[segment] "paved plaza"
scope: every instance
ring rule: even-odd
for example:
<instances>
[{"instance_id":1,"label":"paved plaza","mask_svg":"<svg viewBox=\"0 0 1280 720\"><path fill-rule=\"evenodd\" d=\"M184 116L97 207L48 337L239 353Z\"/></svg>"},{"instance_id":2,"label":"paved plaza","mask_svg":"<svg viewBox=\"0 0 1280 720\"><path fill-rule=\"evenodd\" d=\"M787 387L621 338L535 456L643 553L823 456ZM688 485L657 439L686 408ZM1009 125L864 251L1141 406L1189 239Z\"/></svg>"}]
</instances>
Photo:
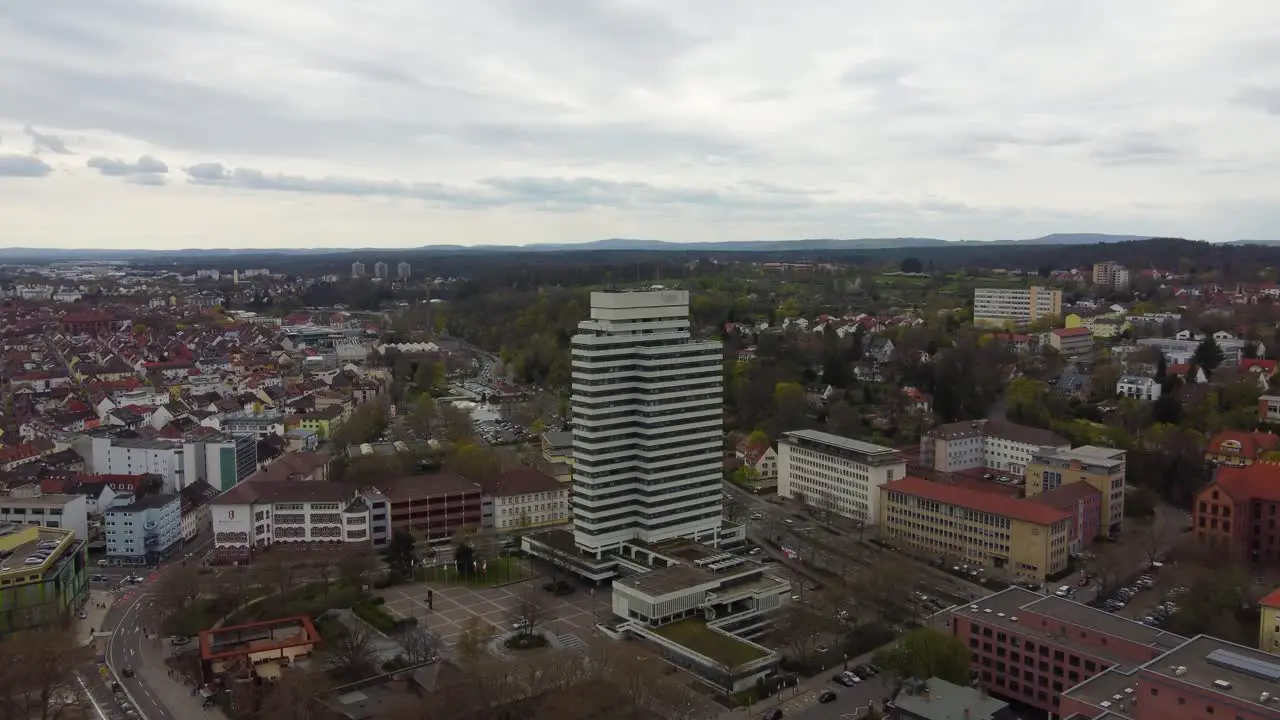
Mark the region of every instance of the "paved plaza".
<instances>
[{"instance_id":1,"label":"paved plaza","mask_svg":"<svg viewBox=\"0 0 1280 720\"><path fill-rule=\"evenodd\" d=\"M590 591L580 588L570 596L556 597L541 588L543 578L535 578L501 587L483 588L425 583L388 588L379 592L385 599L384 608L396 619L415 617L423 627L435 634L448 646L453 646L471 618L478 617L500 632L512 629L513 611L521 595L531 589L539 595L547 611L541 629L559 637L562 644L568 647L579 647L595 632L594 623L611 618L609 588L600 588L593 598ZM433 609L428 609L427 597L428 589L434 590Z\"/></svg>"}]
</instances>

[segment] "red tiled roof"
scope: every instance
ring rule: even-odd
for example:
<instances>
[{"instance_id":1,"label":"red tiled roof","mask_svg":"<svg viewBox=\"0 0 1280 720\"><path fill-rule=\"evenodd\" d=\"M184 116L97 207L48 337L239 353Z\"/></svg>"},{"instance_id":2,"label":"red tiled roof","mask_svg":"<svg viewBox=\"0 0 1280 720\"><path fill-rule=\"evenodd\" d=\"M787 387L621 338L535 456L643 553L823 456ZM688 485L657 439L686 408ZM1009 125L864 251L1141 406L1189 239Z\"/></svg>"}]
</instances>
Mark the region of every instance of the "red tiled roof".
<instances>
[{"instance_id":1,"label":"red tiled roof","mask_svg":"<svg viewBox=\"0 0 1280 720\"><path fill-rule=\"evenodd\" d=\"M1243 468L1223 467L1218 469L1213 483L1201 491L1202 495L1214 488L1221 490L1238 503L1254 500L1280 502L1280 464L1260 462Z\"/></svg>"},{"instance_id":2,"label":"red tiled roof","mask_svg":"<svg viewBox=\"0 0 1280 720\"><path fill-rule=\"evenodd\" d=\"M1275 374L1277 367L1277 360L1246 358L1247 359L1242 359L1239 366L1243 370L1249 370L1256 368L1268 374Z\"/></svg>"},{"instance_id":3,"label":"red tiled roof","mask_svg":"<svg viewBox=\"0 0 1280 720\"><path fill-rule=\"evenodd\" d=\"M1054 334L1060 337L1072 337L1090 335L1091 331L1087 328L1083 327L1078 327L1074 328L1058 328L1051 331Z\"/></svg>"},{"instance_id":4,"label":"red tiled roof","mask_svg":"<svg viewBox=\"0 0 1280 720\"><path fill-rule=\"evenodd\" d=\"M1280 608L1280 588L1277 588L1266 595L1258 601L1261 606L1276 608Z\"/></svg>"},{"instance_id":5,"label":"red tiled roof","mask_svg":"<svg viewBox=\"0 0 1280 720\"><path fill-rule=\"evenodd\" d=\"M898 492L947 504L1028 522L1039 525L1048 525L1071 518L1071 513L1026 500L934 482L919 477L909 476L896 481L887 482L881 486L883 491Z\"/></svg>"},{"instance_id":6,"label":"red tiled roof","mask_svg":"<svg viewBox=\"0 0 1280 720\"><path fill-rule=\"evenodd\" d=\"M1280 437L1270 433L1256 431L1250 432L1227 430L1214 435L1207 444L1206 451L1212 453L1217 453L1225 442L1237 442L1240 446L1240 456L1250 459L1256 459L1266 452L1280 447Z\"/></svg>"}]
</instances>

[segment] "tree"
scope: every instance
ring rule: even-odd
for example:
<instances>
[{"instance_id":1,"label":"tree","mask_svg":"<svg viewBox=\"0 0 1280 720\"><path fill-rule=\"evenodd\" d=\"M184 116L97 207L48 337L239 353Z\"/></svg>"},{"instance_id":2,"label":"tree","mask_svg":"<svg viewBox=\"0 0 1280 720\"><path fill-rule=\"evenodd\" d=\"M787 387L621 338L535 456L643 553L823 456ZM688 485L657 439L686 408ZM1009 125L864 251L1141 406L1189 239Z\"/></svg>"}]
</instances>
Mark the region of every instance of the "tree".
<instances>
[{"instance_id":1,"label":"tree","mask_svg":"<svg viewBox=\"0 0 1280 720\"><path fill-rule=\"evenodd\" d=\"M468 542L463 541L456 546L454 553L455 567L459 575L466 576L470 576L475 573L476 561L476 552L474 547Z\"/></svg>"},{"instance_id":2,"label":"tree","mask_svg":"<svg viewBox=\"0 0 1280 720\"><path fill-rule=\"evenodd\" d=\"M405 658L412 664L417 664L425 662L437 656L439 643L435 637L423 627L415 625L407 627L397 634L396 641L404 651Z\"/></svg>"},{"instance_id":3,"label":"tree","mask_svg":"<svg viewBox=\"0 0 1280 720\"><path fill-rule=\"evenodd\" d=\"M159 612L161 624L177 630L184 635L191 634L204 628L182 627L183 623L177 622L179 618L200 596L206 583L195 565L171 568L156 586L154 594L156 606Z\"/></svg>"},{"instance_id":4,"label":"tree","mask_svg":"<svg viewBox=\"0 0 1280 720\"><path fill-rule=\"evenodd\" d=\"M1162 390L1166 392L1171 389L1168 385L1168 370L1167 361L1163 353L1161 352L1158 359L1154 379L1162 388Z\"/></svg>"},{"instance_id":5,"label":"tree","mask_svg":"<svg viewBox=\"0 0 1280 720\"><path fill-rule=\"evenodd\" d=\"M403 582L413 578L413 569L416 561L415 540L412 534L404 530L395 530L385 552L385 558L392 579L397 582Z\"/></svg>"},{"instance_id":6,"label":"tree","mask_svg":"<svg viewBox=\"0 0 1280 720\"><path fill-rule=\"evenodd\" d=\"M277 545L274 549L256 556L251 567L257 583L270 588L272 592L281 596L285 595L295 588L297 578L298 566L296 554L283 546Z\"/></svg>"},{"instance_id":7,"label":"tree","mask_svg":"<svg viewBox=\"0 0 1280 720\"><path fill-rule=\"evenodd\" d=\"M456 642L456 650L460 659L464 662L470 662L475 660L483 650L483 644L493 633L493 627L481 617L472 615L465 622Z\"/></svg>"},{"instance_id":8,"label":"tree","mask_svg":"<svg viewBox=\"0 0 1280 720\"><path fill-rule=\"evenodd\" d=\"M914 257L907 257L900 262L900 271L904 273L919 273L923 271L923 266L920 260Z\"/></svg>"},{"instance_id":9,"label":"tree","mask_svg":"<svg viewBox=\"0 0 1280 720\"><path fill-rule=\"evenodd\" d=\"M1210 375L1221 365L1225 358L1225 354L1218 342L1211 335L1206 337L1197 347L1192 356L1192 365L1203 369L1206 375Z\"/></svg>"},{"instance_id":10,"label":"tree","mask_svg":"<svg viewBox=\"0 0 1280 720\"><path fill-rule=\"evenodd\" d=\"M913 629L901 637L897 643L876 653L874 662L898 679L925 679L936 677L958 685L968 685L970 681L970 653L964 642L949 634L930 627Z\"/></svg>"},{"instance_id":11,"label":"tree","mask_svg":"<svg viewBox=\"0 0 1280 720\"><path fill-rule=\"evenodd\" d=\"M470 414L464 410L450 403L443 403L437 406L437 413L446 439L454 443L463 443L471 441L475 435L475 428Z\"/></svg>"},{"instance_id":12,"label":"tree","mask_svg":"<svg viewBox=\"0 0 1280 720\"><path fill-rule=\"evenodd\" d=\"M457 446L453 456L448 462L457 473L467 479L477 483L482 483L495 479L503 470L503 462L501 456L491 447L465 443Z\"/></svg>"},{"instance_id":13,"label":"tree","mask_svg":"<svg viewBox=\"0 0 1280 720\"><path fill-rule=\"evenodd\" d=\"M520 626L520 634L528 636L533 634L550 619L550 611L544 597L536 586L528 584L518 597L510 612L510 616L513 626Z\"/></svg>"},{"instance_id":14,"label":"tree","mask_svg":"<svg viewBox=\"0 0 1280 720\"><path fill-rule=\"evenodd\" d=\"M436 404L434 400L429 394L422 393L412 403L405 417L405 421L412 430L424 439L431 437L436 417Z\"/></svg>"},{"instance_id":15,"label":"tree","mask_svg":"<svg viewBox=\"0 0 1280 720\"><path fill-rule=\"evenodd\" d=\"M354 550L343 553L337 564L337 578L345 586L351 588L358 588L363 586L370 575L375 571L377 566L376 557L370 552L363 550Z\"/></svg>"},{"instance_id":16,"label":"tree","mask_svg":"<svg viewBox=\"0 0 1280 720\"><path fill-rule=\"evenodd\" d=\"M1168 513L1161 513L1157 511L1143 523L1140 539L1140 544L1149 564L1155 562L1167 554L1180 538L1182 533L1182 528L1169 520ZM1126 498L1126 510L1131 499Z\"/></svg>"},{"instance_id":17,"label":"tree","mask_svg":"<svg viewBox=\"0 0 1280 720\"><path fill-rule=\"evenodd\" d=\"M326 657L326 669L350 682L358 681L377 673L377 656L373 644L371 631L361 623L352 623L346 630L324 644L324 650Z\"/></svg>"},{"instance_id":18,"label":"tree","mask_svg":"<svg viewBox=\"0 0 1280 720\"><path fill-rule=\"evenodd\" d=\"M798 663L807 664L813 661L818 643L823 633L831 628L831 623L825 618L819 616L809 608L796 604L789 604L784 609L779 624L787 640L789 653Z\"/></svg>"},{"instance_id":19,"label":"tree","mask_svg":"<svg viewBox=\"0 0 1280 720\"><path fill-rule=\"evenodd\" d=\"M314 720L312 701L316 695L332 687L332 683L324 673L299 666L291 666L283 669L278 679L269 684L270 688L262 701L259 711L259 717L274 720Z\"/></svg>"},{"instance_id":20,"label":"tree","mask_svg":"<svg viewBox=\"0 0 1280 720\"><path fill-rule=\"evenodd\" d=\"M807 401L803 387L799 383L791 382L779 382L774 386L773 399L775 414L775 436L783 432L800 429L807 411Z\"/></svg>"},{"instance_id":21,"label":"tree","mask_svg":"<svg viewBox=\"0 0 1280 720\"><path fill-rule=\"evenodd\" d=\"M75 712L82 693L76 682L73 670L93 658L89 648L82 646L72 632L54 629L24 630L8 636L0 643L0 656L5 660L0 666L0 718L19 720L53 720Z\"/></svg>"}]
</instances>

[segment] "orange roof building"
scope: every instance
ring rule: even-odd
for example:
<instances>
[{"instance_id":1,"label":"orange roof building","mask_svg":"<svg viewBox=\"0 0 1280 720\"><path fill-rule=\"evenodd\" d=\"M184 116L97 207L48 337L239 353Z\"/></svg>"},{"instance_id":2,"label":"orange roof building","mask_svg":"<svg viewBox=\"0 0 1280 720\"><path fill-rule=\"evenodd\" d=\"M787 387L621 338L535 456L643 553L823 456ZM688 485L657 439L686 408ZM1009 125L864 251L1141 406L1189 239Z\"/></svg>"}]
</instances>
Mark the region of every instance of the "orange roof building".
<instances>
[{"instance_id":1,"label":"orange roof building","mask_svg":"<svg viewBox=\"0 0 1280 720\"><path fill-rule=\"evenodd\" d=\"M1261 461L1242 467L1227 466L1218 468L1214 481L1197 494L1193 509L1193 534L1198 544L1214 552L1224 552L1250 562L1265 565L1280 565L1280 463Z\"/></svg>"},{"instance_id":2,"label":"orange roof building","mask_svg":"<svg viewBox=\"0 0 1280 720\"><path fill-rule=\"evenodd\" d=\"M910 476L881 485L879 514L883 537L893 543L901 543L937 559L982 570L1002 579L1037 582L1066 568L1071 549L1072 513L1065 509L1027 499L980 491L966 487Z\"/></svg>"}]
</instances>

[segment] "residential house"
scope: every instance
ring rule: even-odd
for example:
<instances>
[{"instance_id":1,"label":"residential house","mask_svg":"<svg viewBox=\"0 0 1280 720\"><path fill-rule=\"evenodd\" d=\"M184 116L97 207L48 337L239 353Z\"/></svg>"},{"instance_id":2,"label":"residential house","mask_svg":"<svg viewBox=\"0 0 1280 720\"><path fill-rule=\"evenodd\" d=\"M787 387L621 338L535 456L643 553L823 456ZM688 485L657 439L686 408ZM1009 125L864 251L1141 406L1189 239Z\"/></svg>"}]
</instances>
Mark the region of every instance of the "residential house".
<instances>
[{"instance_id":1,"label":"residential house","mask_svg":"<svg viewBox=\"0 0 1280 720\"><path fill-rule=\"evenodd\" d=\"M1266 453L1276 451L1280 446L1280 436L1266 432L1255 431L1251 432L1229 430L1216 433L1206 444L1205 461L1220 467L1245 467L1261 460Z\"/></svg>"},{"instance_id":2,"label":"residential house","mask_svg":"<svg viewBox=\"0 0 1280 720\"><path fill-rule=\"evenodd\" d=\"M777 480L778 476L778 455L772 446L767 443L756 445L750 444L747 440L743 440L738 446L736 454L742 465L754 471L755 477L763 481Z\"/></svg>"},{"instance_id":3,"label":"residential house","mask_svg":"<svg viewBox=\"0 0 1280 720\"><path fill-rule=\"evenodd\" d=\"M1161 397L1162 386L1151 377L1130 376L1121 376L1117 382L1117 396L1126 397L1132 399L1153 402Z\"/></svg>"}]
</instances>

